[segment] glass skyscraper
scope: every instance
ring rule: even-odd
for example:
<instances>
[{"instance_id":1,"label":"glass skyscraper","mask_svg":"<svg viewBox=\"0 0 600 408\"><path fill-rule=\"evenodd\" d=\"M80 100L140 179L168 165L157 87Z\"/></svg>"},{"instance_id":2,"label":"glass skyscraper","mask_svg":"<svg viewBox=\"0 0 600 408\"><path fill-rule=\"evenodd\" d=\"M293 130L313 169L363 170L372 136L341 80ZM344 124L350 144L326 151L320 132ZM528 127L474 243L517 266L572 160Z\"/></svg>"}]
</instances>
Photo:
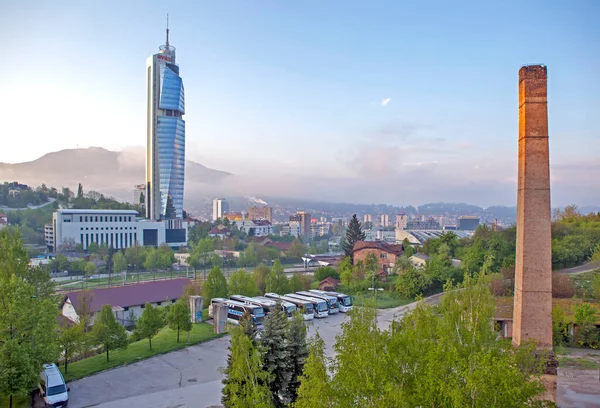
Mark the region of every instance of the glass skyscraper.
<instances>
[{"instance_id":1,"label":"glass skyscraper","mask_svg":"<svg viewBox=\"0 0 600 408\"><path fill-rule=\"evenodd\" d=\"M159 47L159 52L147 58L147 136L146 183L146 217L152 220L181 220L183 213L185 156L185 122L182 118L185 112L184 87L175 58L175 48L169 44L169 31L167 27L166 43Z\"/></svg>"}]
</instances>

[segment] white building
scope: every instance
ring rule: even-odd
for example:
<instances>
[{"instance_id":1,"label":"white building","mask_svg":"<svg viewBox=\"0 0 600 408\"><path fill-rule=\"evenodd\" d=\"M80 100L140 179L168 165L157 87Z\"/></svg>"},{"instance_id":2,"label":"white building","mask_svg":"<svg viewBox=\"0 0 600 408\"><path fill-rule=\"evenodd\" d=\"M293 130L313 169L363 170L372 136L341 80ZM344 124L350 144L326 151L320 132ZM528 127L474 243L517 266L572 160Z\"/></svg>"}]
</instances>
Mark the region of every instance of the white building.
<instances>
[{"instance_id":1,"label":"white building","mask_svg":"<svg viewBox=\"0 0 600 408\"><path fill-rule=\"evenodd\" d=\"M299 221L291 221L288 223L283 224L280 232L280 236L292 236L298 238L300 235L301 230L300 223Z\"/></svg>"},{"instance_id":2,"label":"white building","mask_svg":"<svg viewBox=\"0 0 600 408\"><path fill-rule=\"evenodd\" d=\"M220 218L223 218L223 214L229 212L229 202L224 198L217 198L213 199L213 206L212 215L213 221L215 221Z\"/></svg>"},{"instance_id":3,"label":"white building","mask_svg":"<svg viewBox=\"0 0 600 408\"><path fill-rule=\"evenodd\" d=\"M396 221L395 225L396 229L400 230L404 230L407 228L408 222L408 217L406 214L402 213L403 214L396 215Z\"/></svg>"},{"instance_id":4,"label":"white building","mask_svg":"<svg viewBox=\"0 0 600 408\"><path fill-rule=\"evenodd\" d=\"M269 221L265 220L241 220L232 222L237 226L239 230L251 236L256 236L258 237L272 235L273 233L273 226Z\"/></svg>"},{"instance_id":5,"label":"white building","mask_svg":"<svg viewBox=\"0 0 600 408\"><path fill-rule=\"evenodd\" d=\"M382 214L380 217L380 225L383 227L388 227L389 225L389 215L387 214Z\"/></svg>"},{"instance_id":6,"label":"white building","mask_svg":"<svg viewBox=\"0 0 600 408\"><path fill-rule=\"evenodd\" d=\"M187 245L187 223L179 220L152 221L137 218L137 212L133 210L98 210L76 209L60 209L53 214L52 232L48 231L51 226L45 227L46 239L47 244L52 243L52 251L57 251L64 242L73 242L81 245L85 251L92 242L100 245L104 244L116 249L123 249L134 246L159 246L165 243L172 247L178 247Z\"/></svg>"},{"instance_id":7,"label":"white building","mask_svg":"<svg viewBox=\"0 0 600 408\"><path fill-rule=\"evenodd\" d=\"M370 214L364 214L363 218L363 222L365 223L370 222L372 222L372 215Z\"/></svg>"}]
</instances>

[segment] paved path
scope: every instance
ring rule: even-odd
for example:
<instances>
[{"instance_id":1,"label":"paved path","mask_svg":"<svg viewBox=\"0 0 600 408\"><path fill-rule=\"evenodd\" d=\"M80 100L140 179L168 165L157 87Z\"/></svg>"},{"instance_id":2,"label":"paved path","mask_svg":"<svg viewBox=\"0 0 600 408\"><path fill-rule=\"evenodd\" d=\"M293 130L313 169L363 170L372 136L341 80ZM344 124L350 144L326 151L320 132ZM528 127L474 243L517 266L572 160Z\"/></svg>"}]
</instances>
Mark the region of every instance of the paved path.
<instances>
[{"instance_id":1,"label":"paved path","mask_svg":"<svg viewBox=\"0 0 600 408\"><path fill-rule=\"evenodd\" d=\"M592 262L581 265L574 267L565 269L553 271L554 273L571 274L579 274L596 270L596 269L600 269L600 265L596 263L590 263Z\"/></svg>"},{"instance_id":2,"label":"paved path","mask_svg":"<svg viewBox=\"0 0 600 408\"><path fill-rule=\"evenodd\" d=\"M71 394L69 406L75 408L95 406L104 408L165 407L173 408L180 407L208 407L220 404L223 374L219 370L226 365L229 337L224 337L164 355L151 358L137 363L107 371L70 383ZM336 336L341 330L341 325L347 315L340 313L323 319L316 319L308 323L309 329L309 336L317 330L326 343L328 356L332 355ZM379 311L379 326L383 329L388 328L394 317L399 318L415 307L416 302L405 306ZM433 304L439 302L440 294L426 299L427 303Z\"/></svg>"}]
</instances>

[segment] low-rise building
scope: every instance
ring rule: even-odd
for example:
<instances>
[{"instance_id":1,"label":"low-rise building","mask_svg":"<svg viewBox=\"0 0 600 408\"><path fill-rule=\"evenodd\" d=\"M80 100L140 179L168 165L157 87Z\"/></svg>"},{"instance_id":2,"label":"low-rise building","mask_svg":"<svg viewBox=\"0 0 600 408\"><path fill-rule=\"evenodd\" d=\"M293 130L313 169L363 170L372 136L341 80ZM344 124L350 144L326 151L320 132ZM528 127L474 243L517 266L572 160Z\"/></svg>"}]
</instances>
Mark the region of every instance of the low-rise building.
<instances>
[{"instance_id":1,"label":"low-rise building","mask_svg":"<svg viewBox=\"0 0 600 408\"><path fill-rule=\"evenodd\" d=\"M413 265L414 266L420 268L425 268L426 264L430 257L427 255L423 253L415 253L415 254L410 257L409 256L409 260Z\"/></svg>"},{"instance_id":2,"label":"low-rise building","mask_svg":"<svg viewBox=\"0 0 600 408\"><path fill-rule=\"evenodd\" d=\"M137 212L133 210L103 210L81 209L60 209L53 214L53 223L45 228L46 244L52 243L52 251L58 251L64 242L79 244L86 250L90 244L107 245L115 249L123 249L135 246L159 246L165 243L172 247L178 247L187 245L187 223L177 220L153 221L137 218Z\"/></svg>"},{"instance_id":3,"label":"low-rise building","mask_svg":"<svg viewBox=\"0 0 600 408\"><path fill-rule=\"evenodd\" d=\"M127 327L134 325L136 320L142 315L146 302L158 307L173 303L183 296L185 287L191 283L189 279L181 278L114 287L72 292L68 293L64 296L60 306L62 315L74 323L79 323L83 313L91 314L91 324L104 305L110 305L118 322Z\"/></svg>"},{"instance_id":4,"label":"low-rise building","mask_svg":"<svg viewBox=\"0 0 600 408\"><path fill-rule=\"evenodd\" d=\"M402 244L391 244L381 241L357 241L354 246L353 251L353 255L354 263L361 261L365 262L369 254L375 254L381 267L385 271L392 268L395 264L396 258L400 256L403 252L403 248Z\"/></svg>"},{"instance_id":5,"label":"low-rise building","mask_svg":"<svg viewBox=\"0 0 600 408\"><path fill-rule=\"evenodd\" d=\"M6 214L2 213L0 213L0 229L4 228L4 227L8 226L8 217Z\"/></svg>"},{"instance_id":6,"label":"low-rise building","mask_svg":"<svg viewBox=\"0 0 600 408\"><path fill-rule=\"evenodd\" d=\"M210 230L208 235L212 238L218 238L222 240L227 238L230 237L231 233L229 229L225 227L221 226L217 227L215 227Z\"/></svg>"},{"instance_id":7,"label":"low-rise building","mask_svg":"<svg viewBox=\"0 0 600 408\"><path fill-rule=\"evenodd\" d=\"M234 221L234 223L242 233L243 232L251 236L262 237L274 234L273 233L273 227L271 223L265 220L243 220L239 221Z\"/></svg>"},{"instance_id":8,"label":"low-rise building","mask_svg":"<svg viewBox=\"0 0 600 408\"><path fill-rule=\"evenodd\" d=\"M339 281L336 279L332 277L327 277L319 283L318 288L319 290L328 291L335 291L339 285Z\"/></svg>"}]
</instances>

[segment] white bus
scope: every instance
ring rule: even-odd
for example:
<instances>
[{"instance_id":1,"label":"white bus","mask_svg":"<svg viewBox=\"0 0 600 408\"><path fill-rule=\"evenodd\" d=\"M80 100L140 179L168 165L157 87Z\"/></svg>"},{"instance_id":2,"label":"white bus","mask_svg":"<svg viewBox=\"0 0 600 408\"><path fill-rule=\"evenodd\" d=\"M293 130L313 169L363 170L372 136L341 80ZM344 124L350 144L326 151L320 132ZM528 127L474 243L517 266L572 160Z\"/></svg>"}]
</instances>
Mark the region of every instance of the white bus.
<instances>
[{"instance_id":1,"label":"white bus","mask_svg":"<svg viewBox=\"0 0 600 408\"><path fill-rule=\"evenodd\" d=\"M230 299L248 304L254 304L252 305L262 306L267 316L277 307L279 302L281 310L289 317L292 317L297 308L295 305L288 302L280 301L275 300L262 297L254 297L254 298L241 295L231 295Z\"/></svg>"},{"instance_id":2,"label":"white bus","mask_svg":"<svg viewBox=\"0 0 600 408\"><path fill-rule=\"evenodd\" d=\"M255 299L261 301L267 301L271 302L275 301L280 303L283 311L284 311L289 318L292 318L295 313L297 312L298 308L296 305L288 301L282 300L280 300L270 299L263 296L257 296L252 299Z\"/></svg>"},{"instance_id":3,"label":"white bus","mask_svg":"<svg viewBox=\"0 0 600 408\"><path fill-rule=\"evenodd\" d=\"M248 304L233 300L222 298L213 298L209 307L209 316L214 318L214 304L226 304L228 308L227 321L238 326L240 320L246 311L251 315L255 326L260 330L263 330L264 316L265 316L263 307L258 305Z\"/></svg>"},{"instance_id":4,"label":"white bus","mask_svg":"<svg viewBox=\"0 0 600 408\"><path fill-rule=\"evenodd\" d=\"M275 293L266 293L264 297L271 299L275 299L289 302L297 306L298 310L302 313L304 320L311 320L315 317L314 310L314 304L311 302L279 295Z\"/></svg>"},{"instance_id":5,"label":"white bus","mask_svg":"<svg viewBox=\"0 0 600 408\"><path fill-rule=\"evenodd\" d=\"M341 293L324 291L311 289L310 292L312 292L329 296L333 296L337 297L340 311L344 313L349 312L353 307L352 297Z\"/></svg>"},{"instance_id":6,"label":"white bus","mask_svg":"<svg viewBox=\"0 0 600 408\"><path fill-rule=\"evenodd\" d=\"M324 300L327 302L328 310L328 314L335 314L339 313L339 309L337 297L332 296L313 292L311 291L300 291L295 293L296 294L308 297Z\"/></svg>"},{"instance_id":7,"label":"white bus","mask_svg":"<svg viewBox=\"0 0 600 408\"><path fill-rule=\"evenodd\" d=\"M289 298L301 300L306 301L313 303L315 312L315 318L324 318L328 316L328 308L327 301L322 299L294 294L286 294L285 296Z\"/></svg>"}]
</instances>

